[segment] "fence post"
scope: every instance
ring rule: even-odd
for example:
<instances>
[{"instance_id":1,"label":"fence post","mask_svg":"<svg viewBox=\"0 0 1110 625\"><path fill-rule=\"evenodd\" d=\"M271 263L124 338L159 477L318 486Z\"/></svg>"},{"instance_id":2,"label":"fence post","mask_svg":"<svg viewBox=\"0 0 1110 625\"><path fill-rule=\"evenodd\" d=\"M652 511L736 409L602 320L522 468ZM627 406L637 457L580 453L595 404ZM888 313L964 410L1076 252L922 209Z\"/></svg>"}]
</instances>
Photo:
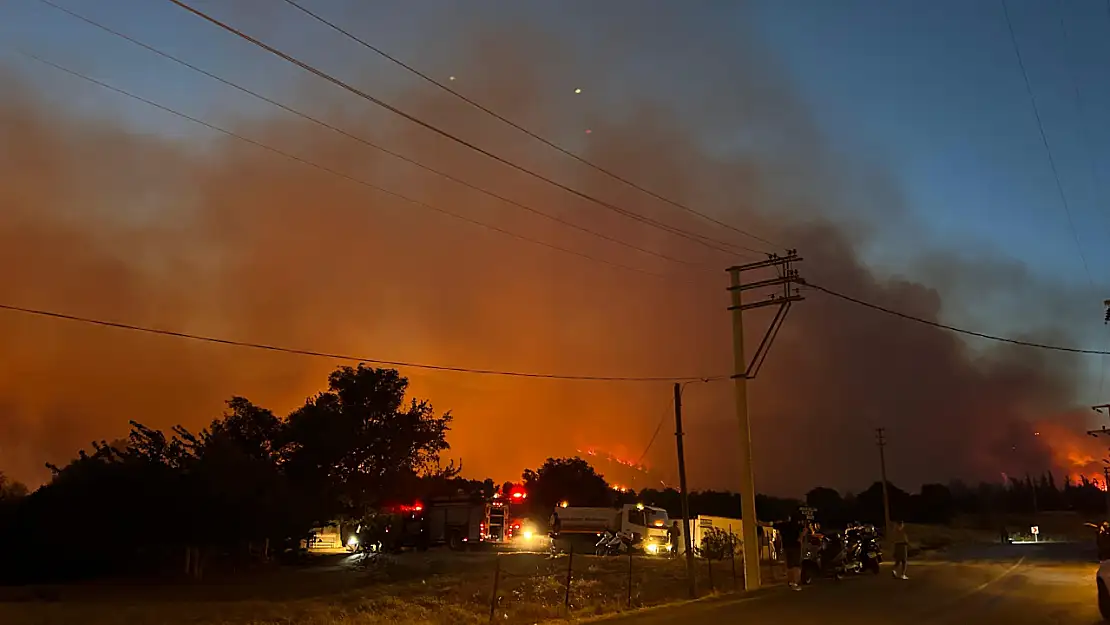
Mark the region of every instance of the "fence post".
<instances>
[{"instance_id":1,"label":"fence post","mask_svg":"<svg viewBox=\"0 0 1110 625\"><path fill-rule=\"evenodd\" d=\"M632 552L629 550L628 557L628 578L627 607L631 609L633 591L632 587L633 583L633 563Z\"/></svg>"},{"instance_id":2,"label":"fence post","mask_svg":"<svg viewBox=\"0 0 1110 625\"><path fill-rule=\"evenodd\" d=\"M574 548L573 543L568 554L568 566L567 570L565 591L564 604L567 618L569 619L570 615L570 597L572 578Z\"/></svg>"},{"instance_id":3,"label":"fence post","mask_svg":"<svg viewBox=\"0 0 1110 625\"><path fill-rule=\"evenodd\" d=\"M500 565L501 559L500 556L495 557L495 568L492 593L490 603L489 623L494 623L498 596L498 592L500 576Z\"/></svg>"},{"instance_id":4,"label":"fence post","mask_svg":"<svg viewBox=\"0 0 1110 625\"><path fill-rule=\"evenodd\" d=\"M736 543L735 537L732 532L731 523L729 526L729 544L731 564L731 570L733 581L733 590L737 590L737 582L735 561Z\"/></svg>"},{"instance_id":5,"label":"fence post","mask_svg":"<svg viewBox=\"0 0 1110 625\"><path fill-rule=\"evenodd\" d=\"M708 571L708 579L710 586L711 592L715 592L715 586L713 577L712 560L711 554L707 552L706 555Z\"/></svg>"}]
</instances>

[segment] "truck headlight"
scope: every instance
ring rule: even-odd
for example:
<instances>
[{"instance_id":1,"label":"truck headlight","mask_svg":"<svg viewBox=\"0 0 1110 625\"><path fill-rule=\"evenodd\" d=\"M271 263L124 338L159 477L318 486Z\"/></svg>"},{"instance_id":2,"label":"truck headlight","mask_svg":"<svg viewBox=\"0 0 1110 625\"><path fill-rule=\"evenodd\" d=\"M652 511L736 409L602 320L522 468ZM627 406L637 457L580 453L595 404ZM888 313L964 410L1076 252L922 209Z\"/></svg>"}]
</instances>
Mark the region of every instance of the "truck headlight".
<instances>
[{"instance_id":1,"label":"truck headlight","mask_svg":"<svg viewBox=\"0 0 1110 625\"><path fill-rule=\"evenodd\" d=\"M654 554L658 553L659 547L656 543L651 543L645 546L646 551L650 554Z\"/></svg>"}]
</instances>

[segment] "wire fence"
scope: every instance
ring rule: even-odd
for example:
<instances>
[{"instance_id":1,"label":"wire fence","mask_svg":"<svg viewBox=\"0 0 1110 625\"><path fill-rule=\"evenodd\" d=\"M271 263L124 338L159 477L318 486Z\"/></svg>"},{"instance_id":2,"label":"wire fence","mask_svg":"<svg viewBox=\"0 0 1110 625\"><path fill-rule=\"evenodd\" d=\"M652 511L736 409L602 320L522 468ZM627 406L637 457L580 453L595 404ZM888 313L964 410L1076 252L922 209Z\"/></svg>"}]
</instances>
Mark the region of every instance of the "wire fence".
<instances>
[{"instance_id":1,"label":"wire fence","mask_svg":"<svg viewBox=\"0 0 1110 625\"><path fill-rule=\"evenodd\" d=\"M692 598L684 556L649 556L631 553L614 556L601 556L570 551L553 556L523 553L501 553L495 559L489 596L489 623L532 623L548 619L579 617L606 614ZM725 557L705 553L694 559L696 596L739 591L744 589L742 555L735 549ZM764 584L785 579L785 568L776 560L761 561Z\"/></svg>"}]
</instances>

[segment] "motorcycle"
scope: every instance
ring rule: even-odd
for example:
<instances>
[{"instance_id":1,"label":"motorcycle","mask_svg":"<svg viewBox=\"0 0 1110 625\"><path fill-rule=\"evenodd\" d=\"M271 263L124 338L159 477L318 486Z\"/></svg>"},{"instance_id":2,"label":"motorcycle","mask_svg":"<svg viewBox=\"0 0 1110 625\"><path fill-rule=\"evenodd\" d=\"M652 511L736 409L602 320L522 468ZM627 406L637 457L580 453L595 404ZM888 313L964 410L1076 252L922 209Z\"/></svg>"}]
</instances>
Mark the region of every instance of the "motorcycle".
<instances>
[{"instance_id":1,"label":"motorcycle","mask_svg":"<svg viewBox=\"0 0 1110 625\"><path fill-rule=\"evenodd\" d=\"M600 537L595 546L595 554L599 556L606 556L621 555L627 553L631 547L631 539L620 533L616 533L609 531L605 531Z\"/></svg>"},{"instance_id":2,"label":"motorcycle","mask_svg":"<svg viewBox=\"0 0 1110 625\"><path fill-rule=\"evenodd\" d=\"M862 571L862 564L860 558L852 556L853 545L848 544L840 533L834 532L811 535L807 547L804 551L802 565L802 584L809 584L818 577L830 577L840 581L846 574L854 574Z\"/></svg>"},{"instance_id":3,"label":"motorcycle","mask_svg":"<svg viewBox=\"0 0 1110 625\"><path fill-rule=\"evenodd\" d=\"M879 573L882 560L882 552L879 542L877 529L873 526L861 525L849 528L846 532L849 541L854 544L854 557L859 561L859 572L869 572L875 574Z\"/></svg>"}]
</instances>

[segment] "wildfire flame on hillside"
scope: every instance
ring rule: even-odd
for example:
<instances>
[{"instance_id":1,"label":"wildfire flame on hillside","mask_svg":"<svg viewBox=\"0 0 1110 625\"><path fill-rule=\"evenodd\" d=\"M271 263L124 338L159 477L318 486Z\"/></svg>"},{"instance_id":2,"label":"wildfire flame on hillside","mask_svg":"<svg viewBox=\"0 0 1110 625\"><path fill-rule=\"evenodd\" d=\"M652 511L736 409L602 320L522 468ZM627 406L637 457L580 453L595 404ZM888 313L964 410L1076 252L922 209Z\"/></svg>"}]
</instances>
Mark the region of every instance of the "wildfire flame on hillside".
<instances>
[{"instance_id":1,"label":"wildfire flame on hillside","mask_svg":"<svg viewBox=\"0 0 1110 625\"><path fill-rule=\"evenodd\" d=\"M1056 471L1061 471L1074 483L1086 480L1095 484L1105 491L1106 487L1103 471L1104 464L1102 458L1108 457L1107 450L1110 440L1103 440L1085 435L1085 429L1070 423L1065 424L1058 421L1047 421L1038 423L1037 435L1051 452Z\"/></svg>"},{"instance_id":2,"label":"wildfire flame on hillside","mask_svg":"<svg viewBox=\"0 0 1110 625\"><path fill-rule=\"evenodd\" d=\"M587 449L577 449L576 453L587 460L618 490L624 492L628 490L641 490L647 488L665 488L669 485L655 473L649 465L632 461L610 452L591 447Z\"/></svg>"}]
</instances>

